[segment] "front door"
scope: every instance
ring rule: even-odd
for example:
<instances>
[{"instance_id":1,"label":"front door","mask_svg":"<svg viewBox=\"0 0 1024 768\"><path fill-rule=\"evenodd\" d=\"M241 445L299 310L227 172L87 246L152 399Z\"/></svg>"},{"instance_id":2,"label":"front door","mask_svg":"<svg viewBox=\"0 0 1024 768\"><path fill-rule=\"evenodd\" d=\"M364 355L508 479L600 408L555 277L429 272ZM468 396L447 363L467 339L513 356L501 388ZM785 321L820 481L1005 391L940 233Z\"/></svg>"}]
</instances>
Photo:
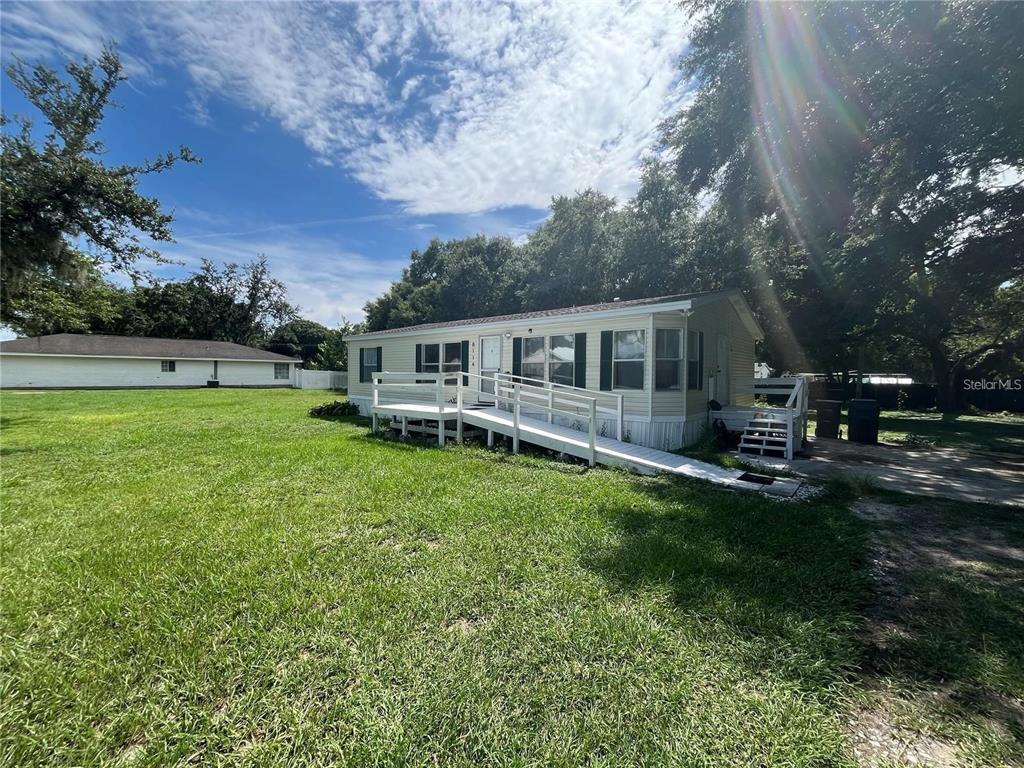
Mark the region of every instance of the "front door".
<instances>
[{"instance_id":1,"label":"front door","mask_svg":"<svg viewBox=\"0 0 1024 768\"><path fill-rule=\"evenodd\" d=\"M501 335L480 337L479 343L480 357L479 371L480 377L480 401L493 403L495 399L495 374L500 370L501 360Z\"/></svg>"}]
</instances>

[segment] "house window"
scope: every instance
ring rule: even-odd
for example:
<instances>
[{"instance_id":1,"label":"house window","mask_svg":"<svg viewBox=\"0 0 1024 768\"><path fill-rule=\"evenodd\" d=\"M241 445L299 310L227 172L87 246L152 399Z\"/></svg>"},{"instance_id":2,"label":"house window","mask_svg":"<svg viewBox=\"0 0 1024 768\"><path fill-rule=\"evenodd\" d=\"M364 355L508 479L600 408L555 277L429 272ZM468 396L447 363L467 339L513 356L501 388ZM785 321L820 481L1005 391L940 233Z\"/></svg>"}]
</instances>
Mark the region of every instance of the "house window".
<instances>
[{"instance_id":1,"label":"house window","mask_svg":"<svg viewBox=\"0 0 1024 768\"><path fill-rule=\"evenodd\" d=\"M523 342L522 365L522 376L527 379L544 380L546 360L545 347L545 337L524 337Z\"/></svg>"},{"instance_id":2,"label":"house window","mask_svg":"<svg viewBox=\"0 0 1024 768\"><path fill-rule=\"evenodd\" d=\"M360 379L364 382L373 382L373 374L377 372L377 347L368 347L363 349L362 362L362 369Z\"/></svg>"},{"instance_id":3,"label":"house window","mask_svg":"<svg viewBox=\"0 0 1024 768\"><path fill-rule=\"evenodd\" d=\"M656 329L656 338L655 389L659 391L679 391L681 384L681 366L682 362L680 349L681 333L676 329Z\"/></svg>"},{"instance_id":4,"label":"house window","mask_svg":"<svg viewBox=\"0 0 1024 768\"><path fill-rule=\"evenodd\" d=\"M693 331L688 331L687 358L688 373L687 374L687 386L688 390L703 390L703 361L702 356L703 336L703 332Z\"/></svg>"},{"instance_id":5,"label":"house window","mask_svg":"<svg viewBox=\"0 0 1024 768\"><path fill-rule=\"evenodd\" d=\"M569 334L565 335L557 335L549 337L548 352L548 379L553 383L570 386L574 386L575 339L574 335Z\"/></svg>"},{"instance_id":6,"label":"house window","mask_svg":"<svg viewBox=\"0 0 1024 768\"><path fill-rule=\"evenodd\" d=\"M522 371L522 378L556 383L570 386L574 386L575 354L575 336L571 334L546 337L524 337L523 342Z\"/></svg>"},{"instance_id":7,"label":"house window","mask_svg":"<svg viewBox=\"0 0 1024 768\"><path fill-rule=\"evenodd\" d=\"M443 372L447 373L452 372L460 372L462 369L462 355L461 357L462 346L461 342L444 343L444 355ZM445 385L456 385L458 382L458 378L446 378Z\"/></svg>"},{"instance_id":8,"label":"house window","mask_svg":"<svg viewBox=\"0 0 1024 768\"><path fill-rule=\"evenodd\" d=\"M286 363L274 363L274 380L288 380L290 377L290 364Z\"/></svg>"},{"instance_id":9,"label":"house window","mask_svg":"<svg viewBox=\"0 0 1024 768\"><path fill-rule=\"evenodd\" d=\"M422 357L421 368L422 372L433 373L440 373L440 344L424 344L422 347Z\"/></svg>"},{"instance_id":10,"label":"house window","mask_svg":"<svg viewBox=\"0 0 1024 768\"><path fill-rule=\"evenodd\" d=\"M613 338L613 389L644 389L645 332L641 330L634 331L615 331Z\"/></svg>"},{"instance_id":11,"label":"house window","mask_svg":"<svg viewBox=\"0 0 1024 768\"><path fill-rule=\"evenodd\" d=\"M161 372L167 373L171 373L175 372L176 361L172 360L162 360L161 363Z\"/></svg>"}]
</instances>

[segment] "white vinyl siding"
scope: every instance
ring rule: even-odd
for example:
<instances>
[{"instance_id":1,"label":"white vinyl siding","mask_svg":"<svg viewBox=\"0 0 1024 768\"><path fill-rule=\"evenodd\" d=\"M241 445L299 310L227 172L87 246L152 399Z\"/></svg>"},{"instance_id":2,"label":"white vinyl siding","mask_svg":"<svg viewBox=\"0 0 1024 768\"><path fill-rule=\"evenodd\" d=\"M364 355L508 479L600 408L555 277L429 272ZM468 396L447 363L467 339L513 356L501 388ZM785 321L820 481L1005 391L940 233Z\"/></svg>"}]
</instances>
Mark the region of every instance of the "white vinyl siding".
<instances>
[{"instance_id":1,"label":"white vinyl siding","mask_svg":"<svg viewBox=\"0 0 1024 768\"><path fill-rule=\"evenodd\" d=\"M650 311L608 318L564 317L552 322L518 321L483 329L465 328L440 329L437 333L407 334L397 333L364 340L354 339L349 344L350 360L358 360L359 348L382 346L386 371L415 371L415 349L417 344L423 344L423 370L427 370L429 345L469 341L469 371L478 375L480 335L501 335L501 371L512 372L513 337L523 338L523 376L532 375L532 369L527 369L529 351L543 346L544 354L536 360L543 366L543 379L551 375L550 345L552 337L586 333L586 388L597 390L600 385L601 331L630 331L650 328L653 322ZM742 404L746 395L752 399L753 338L728 300L724 300L696 308L688 320L690 330L705 330L705 376L713 370L716 345L713 340L724 327L729 329L731 348L731 366L733 401ZM643 390L620 390L627 419L681 419L685 412L690 419L707 420L707 391L660 391L654 389L654 339L647 338ZM684 317L679 311L653 313L654 335L658 328L683 329ZM371 395L371 384L350 381L350 396L368 400ZM638 429L631 427L633 440L640 440ZM477 387L477 382L470 378L470 386ZM742 362L744 358L751 360L749 366Z\"/></svg>"},{"instance_id":2,"label":"white vinyl siding","mask_svg":"<svg viewBox=\"0 0 1024 768\"><path fill-rule=\"evenodd\" d=\"M523 337L525 362L526 340L532 338L542 339L545 347L544 363L547 363L547 345L549 337L581 333L586 333L586 388L598 390L600 378L600 337L603 330L631 330L647 328L650 313L600 319L566 318L557 323L544 324L536 323L536 327L510 323L507 327L488 328L483 332L471 329L443 329L436 334L407 335L399 333L363 340L356 338L349 343L349 360L358 360L360 347L371 348L382 346L385 370L415 372L415 349L417 344L424 345L422 351L425 357L428 345L467 340L470 348L469 361L469 373L479 374L478 344L481 335L501 335L501 370L508 373L512 372L513 337ZM644 390L624 390L624 412L628 415L649 417L649 389L652 385L651 365L644 365ZM373 393L371 385L350 380L349 396L369 399ZM476 380L470 379L470 386L477 386Z\"/></svg>"},{"instance_id":3,"label":"white vinyl siding","mask_svg":"<svg viewBox=\"0 0 1024 768\"><path fill-rule=\"evenodd\" d=\"M214 377L214 360L176 359L173 372L162 372L162 360L143 358L120 358L91 356L17 355L4 354L0 363L0 387L41 388L196 387L201 387ZM221 386L252 386L256 387L291 386L291 377L282 381L274 378L273 365L268 361L242 361L220 360L218 364L218 378Z\"/></svg>"}]
</instances>

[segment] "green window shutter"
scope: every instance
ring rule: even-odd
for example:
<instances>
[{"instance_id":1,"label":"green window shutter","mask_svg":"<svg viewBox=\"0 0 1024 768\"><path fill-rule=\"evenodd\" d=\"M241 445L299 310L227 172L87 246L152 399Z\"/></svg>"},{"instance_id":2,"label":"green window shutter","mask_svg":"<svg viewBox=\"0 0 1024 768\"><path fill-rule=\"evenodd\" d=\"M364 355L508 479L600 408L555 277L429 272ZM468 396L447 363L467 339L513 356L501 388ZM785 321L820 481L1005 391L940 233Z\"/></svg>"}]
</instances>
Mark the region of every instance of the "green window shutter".
<instances>
[{"instance_id":1,"label":"green window shutter","mask_svg":"<svg viewBox=\"0 0 1024 768\"><path fill-rule=\"evenodd\" d=\"M361 347L359 349L359 383L364 383L368 380L365 375L364 363L365 355L365 348Z\"/></svg>"},{"instance_id":2,"label":"green window shutter","mask_svg":"<svg viewBox=\"0 0 1024 768\"><path fill-rule=\"evenodd\" d=\"M586 333L576 333L574 343L574 385L579 388L586 388Z\"/></svg>"},{"instance_id":3,"label":"green window shutter","mask_svg":"<svg viewBox=\"0 0 1024 768\"><path fill-rule=\"evenodd\" d=\"M704 375L704 334L702 330L698 336L698 389L703 391Z\"/></svg>"},{"instance_id":4,"label":"green window shutter","mask_svg":"<svg viewBox=\"0 0 1024 768\"><path fill-rule=\"evenodd\" d=\"M601 337L600 352L601 356L600 361L600 390L605 391L611 391L613 382L612 371L612 363L613 331L601 331Z\"/></svg>"},{"instance_id":5,"label":"green window shutter","mask_svg":"<svg viewBox=\"0 0 1024 768\"><path fill-rule=\"evenodd\" d=\"M415 372L422 372L422 344L415 344Z\"/></svg>"},{"instance_id":6,"label":"green window shutter","mask_svg":"<svg viewBox=\"0 0 1024 768\"><path fill-rule=\"evenodd\" d=\"M464 339L461 343L461 369L463 373L469 373L469 341ZM463 376L463 386L469 386L469 379L467 376Z\"/></svg>"},{"instance_id":7,"label":"green window shutter","mask_svg":"<svg viewBox=\"0 0 1024 768\"><path fill-rule=\"evenodd\" d=\"M515 377L521 377L522 361L522 337L514 337L512 341L512 375Z\"/></svg>"},{"instance_id":8,"label":"green window shutter","mask_svg":"<svg viewBox=\"0 0 1024 768\"><path fill-rule=\"evenodd\" d=\"M378 346L376 349L377 354L376 369L377 372L381 372L383 370L382 361L382 347Z\"/></svg>"}]
</instances>

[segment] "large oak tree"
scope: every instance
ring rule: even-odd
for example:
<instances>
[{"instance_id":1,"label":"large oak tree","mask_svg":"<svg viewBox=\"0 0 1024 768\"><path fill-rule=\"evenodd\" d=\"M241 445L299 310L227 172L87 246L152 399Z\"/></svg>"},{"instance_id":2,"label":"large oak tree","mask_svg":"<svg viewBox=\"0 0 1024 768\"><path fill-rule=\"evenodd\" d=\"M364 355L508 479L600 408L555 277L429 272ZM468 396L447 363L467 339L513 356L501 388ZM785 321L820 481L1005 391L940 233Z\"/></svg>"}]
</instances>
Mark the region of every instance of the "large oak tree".
<instances>
[{"instance_id":1,"label":"large oak tree","mask_svg":"<svg viewBox=\"0 0 1024 768\"><path fill-rule=\"evenodd\" d=\"M666 125L666 141L675 154L677 172L692 193L715 195L743 239L757 232L787 256L787 272L771 275L783 316L791 300L819 323L790 323L792 348L809 349L822 332L850 350L880 337L909 342L930 365L944 410L959 406L961 376L1020 349L1024 339L1019 287L1024 279L1024 62L1024 5L1011 3L738 4L717 0L687 2L698 19L683 68L697 84L694 100Z\"/></svg>"}]
</instances>

